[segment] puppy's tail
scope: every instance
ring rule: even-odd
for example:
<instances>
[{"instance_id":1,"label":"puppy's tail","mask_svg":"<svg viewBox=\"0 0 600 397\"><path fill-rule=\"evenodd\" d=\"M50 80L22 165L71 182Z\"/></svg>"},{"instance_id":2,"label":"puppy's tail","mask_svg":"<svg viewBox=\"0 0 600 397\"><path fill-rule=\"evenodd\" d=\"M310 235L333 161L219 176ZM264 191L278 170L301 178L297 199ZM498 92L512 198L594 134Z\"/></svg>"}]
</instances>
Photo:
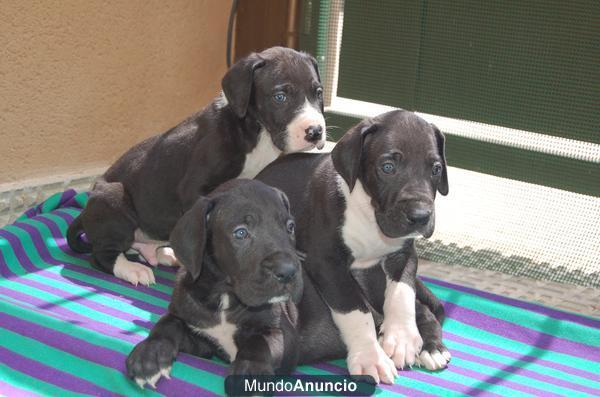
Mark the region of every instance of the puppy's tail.
<instances>
[{"instance_id":1,"label":"puppy's tail","mask_svg":"<svg viewBox=\"0 0 600 397\"><path fill-rule=\"evenodd\" d=\"M429 309L434 315L440 324L442 325L445 319L445 311L443 306L440 301L429 289L421 280L417 278L415 282L416 298L423 304L429 308Z\"/></svg>"},{"instance_id":2,"label":"puppy's tail","mask_svg":"<svg viewBox=\"0 0 600 397\"><path fill-rule=\"evenodd\" d=\"M83 231L82 221L79 215L69 226L67 232L67 241L70 248L74 251L78 253L92 253L92 245L88 242L82 240L80 236Z\"/></svg>"}]
</instances>

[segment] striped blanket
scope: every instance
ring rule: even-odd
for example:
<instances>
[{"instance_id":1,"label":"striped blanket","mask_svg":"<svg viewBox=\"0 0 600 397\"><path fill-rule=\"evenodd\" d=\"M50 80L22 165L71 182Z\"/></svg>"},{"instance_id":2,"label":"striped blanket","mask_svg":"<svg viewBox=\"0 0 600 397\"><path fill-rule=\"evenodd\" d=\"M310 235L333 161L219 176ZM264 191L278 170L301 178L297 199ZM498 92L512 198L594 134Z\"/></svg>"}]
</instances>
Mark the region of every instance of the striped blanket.
<instances>
[{"instance_id":1,"label":"striped blanket","mask_svg":"<svg viewBox=\"0 0 600 397\"><path fill-rule=\"evenodd\" d=\"M156 390L141 390L124 375L124 360L135 344L147 336L152 326L166 310L174 279L174 270L161 267L156 270L157 284L151 287L133 286L91 268L89 256L74 254L68 247L64 238L67 226L85 204L87 195L68 191L52 197L26 213L15 223L0 229L0 394L8 396L53 395L57 396L88 395L175 395L188 396L219 395L223 393L223 379L227 371L225 363L181 354L173 367L172 380L161 380ZM431 279L423 279L436 295L444 301L448 316L444 329L445 340L453 356L448 369L434 374L420 369L402 371L394 386L380 386L378 395L469 395L486 396L509 395L563 396L600 395L600 321ZM344 360L299 367L298 374L344 374Z\"/></svg>"}]
</instances>

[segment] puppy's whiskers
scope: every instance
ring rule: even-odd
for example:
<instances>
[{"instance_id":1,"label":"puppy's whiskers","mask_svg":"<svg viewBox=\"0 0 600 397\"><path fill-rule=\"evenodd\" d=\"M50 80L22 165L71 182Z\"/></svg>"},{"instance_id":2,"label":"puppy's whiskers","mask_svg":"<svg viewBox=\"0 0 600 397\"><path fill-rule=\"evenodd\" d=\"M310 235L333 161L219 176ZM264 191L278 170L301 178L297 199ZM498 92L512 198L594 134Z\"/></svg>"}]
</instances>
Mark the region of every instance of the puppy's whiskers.
<instances>
[{"instance_id":1,"label":"puppy's whiskers","mask_svg":"<svg viewBox=\"0 0 600 397\"><path fill-rule=\"evenodd\" d=\"M296 249L296 253L301 262L304 262L306 260L307 254L301 251L297 250Z\"/></svg>"}]
</instances>

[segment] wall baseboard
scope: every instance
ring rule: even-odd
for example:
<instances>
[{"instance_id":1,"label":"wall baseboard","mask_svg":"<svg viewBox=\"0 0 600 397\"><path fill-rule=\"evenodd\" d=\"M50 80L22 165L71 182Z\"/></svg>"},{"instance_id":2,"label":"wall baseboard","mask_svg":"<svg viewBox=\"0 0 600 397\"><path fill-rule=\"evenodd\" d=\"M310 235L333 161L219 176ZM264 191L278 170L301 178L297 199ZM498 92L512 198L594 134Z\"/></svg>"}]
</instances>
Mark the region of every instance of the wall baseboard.
<instances>
[{"instance_id":1,"label":"wall baseboard","mask_svg":"<svg viewBox=\"0 0 600 397\"><path fill-rule=\"evenodd\" d=\"M51 195L71 188L80 191L84 191L89 190L92 184L98 176L102 175L106 169L104 166L100 168L92 168L73 173L69 173L54 175L48 177L24 180L23 181L0 184L0 227L13 222L18 217L29 208L42 202Z\"/></svg>"}]
</instances>

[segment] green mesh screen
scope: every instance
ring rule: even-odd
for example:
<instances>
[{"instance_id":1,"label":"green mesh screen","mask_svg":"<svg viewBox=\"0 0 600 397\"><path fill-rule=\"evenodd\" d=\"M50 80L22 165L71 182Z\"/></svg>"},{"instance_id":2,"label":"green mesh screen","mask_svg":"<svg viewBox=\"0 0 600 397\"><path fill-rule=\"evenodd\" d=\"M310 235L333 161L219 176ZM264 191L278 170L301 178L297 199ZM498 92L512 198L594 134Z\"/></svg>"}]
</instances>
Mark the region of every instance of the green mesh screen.
<instances>
[{"instance_id":1,"label":"green mesh screen","mask_svg":"<svg viewBox=\"0 0 600 397\"><path fill-rule=\"evenodd\" d=\"M305 0L301 9L300 46L317 56L327 91L327 118L331 139L337 139L352 124L386 106L414 110L437 125L447 135L447 153L450 166L450 196L438 198L436 234L429 240L419 242L422 257L436 261L477 267L548 280L600 287L600 29L600 1L457 1L413 1Z\"/></svg>"}]
</instances>

